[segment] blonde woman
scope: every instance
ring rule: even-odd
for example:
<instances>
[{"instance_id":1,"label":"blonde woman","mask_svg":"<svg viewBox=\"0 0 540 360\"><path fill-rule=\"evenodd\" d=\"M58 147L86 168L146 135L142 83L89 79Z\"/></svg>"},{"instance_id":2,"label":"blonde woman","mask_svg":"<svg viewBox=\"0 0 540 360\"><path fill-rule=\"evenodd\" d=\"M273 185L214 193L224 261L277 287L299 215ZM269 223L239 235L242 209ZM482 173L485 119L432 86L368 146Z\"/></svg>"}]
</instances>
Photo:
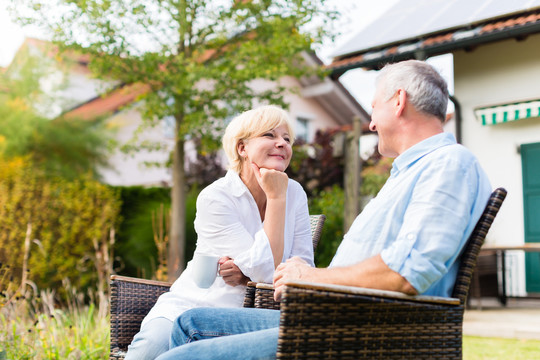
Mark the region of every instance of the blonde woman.
<instances>
[{"instance_id":1,"label":"blonde woman","mask_svg":"<svg viewBox=\"0 0 540 360\"><path fill-rule=\"evenodd\" d=\"M143 321L139 332L128 349L126 360L141 359L153 359L169 349L169 338L174 320L183 312L193 307L242 307L245 286L249 280L272 283L274 269L281 263L296 255L313 267L313 252L306 194L299 183L288 178L285 171L291 161L294 132L287 113L277 106L262 106L239 115L228 125L223 138L223 146L230 165L227 174L203 190L198 197L195 227L198 237L195 253L207 253L220 255L220 275L208 289L201 289L194 283L190 263L168 292L162 295Z\"/></svg>"}]
</instances>

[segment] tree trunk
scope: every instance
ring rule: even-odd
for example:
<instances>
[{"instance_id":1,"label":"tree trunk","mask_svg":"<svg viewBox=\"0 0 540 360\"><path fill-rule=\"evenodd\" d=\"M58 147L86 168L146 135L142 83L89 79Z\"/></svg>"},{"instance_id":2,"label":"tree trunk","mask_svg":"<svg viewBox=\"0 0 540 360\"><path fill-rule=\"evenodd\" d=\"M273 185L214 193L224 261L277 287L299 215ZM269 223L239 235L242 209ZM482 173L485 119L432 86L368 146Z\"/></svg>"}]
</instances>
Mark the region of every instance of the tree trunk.
<instances>
[{"instance_id":1,"label":"tree trunk","mask_svg":"<svg viewBox=\"0 0 540 360\"><path fill-rule=\"evenodd\" d=\"M184 251L185 247L185 203L186 193L184 161L184 139L181 138L179 129L183 119L181 115L176 116L175 137L175 146L173 152L172 187L171 192L171 215L169 243L168 270L168 280L171 282L177 279L185 267Z\"/></svg>"}]
</instances>

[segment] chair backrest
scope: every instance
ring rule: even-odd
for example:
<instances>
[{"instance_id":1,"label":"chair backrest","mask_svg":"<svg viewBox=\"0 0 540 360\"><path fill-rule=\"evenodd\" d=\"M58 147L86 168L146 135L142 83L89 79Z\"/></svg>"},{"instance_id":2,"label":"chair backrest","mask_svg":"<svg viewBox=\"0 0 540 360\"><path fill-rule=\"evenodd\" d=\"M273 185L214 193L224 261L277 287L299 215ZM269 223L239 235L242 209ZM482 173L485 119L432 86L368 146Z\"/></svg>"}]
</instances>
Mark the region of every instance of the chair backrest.
<instances>
[{"instance_id":1,"label":"chair backrest","mask_svg":"<svg viewBox=\"0 0 540 360\"><path fill-rule=\"evenodd\" d=\"M310 220L312 239L314 252L316 249L321 236L323 226L325 222L326 216L322 214L318 215L310 215Z\"/></svg>"},{"instance_id":2,"label":"chair backrest","mask_svg":"<svg viewBox=\"0 0 540 360\"><path fill-rule=\"evenodd\" d=\"M460 258L460 265L453 291L452 297L460 299L461 304L465 305L469 290L473 273L481 247L484 241L490 227L502 204L506 196L507 192L504 188L497 188L491 195L485 209L468 240Z\"/></svg>"}]
</instances>

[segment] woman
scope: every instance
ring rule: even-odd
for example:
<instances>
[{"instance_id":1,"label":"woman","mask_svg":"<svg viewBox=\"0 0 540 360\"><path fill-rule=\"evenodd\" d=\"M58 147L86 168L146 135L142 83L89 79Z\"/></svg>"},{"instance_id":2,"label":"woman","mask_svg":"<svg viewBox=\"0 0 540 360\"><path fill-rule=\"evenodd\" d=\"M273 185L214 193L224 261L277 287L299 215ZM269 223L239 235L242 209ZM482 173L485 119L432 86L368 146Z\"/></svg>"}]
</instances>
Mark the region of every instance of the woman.
<instances>
[{"instance_id":1,"label":"woman","mask_svg":"<svg viewBox=\"0 0 540 360\"><path fill-rule=\"evenodd\" d=\"M285 111L275 106L263 106L244 113L237 117L228 125L223 138L223 146L230 164L228 173L203 190L197 200L197 211L194 224L198 237L195 252L220 255L220 275L208 289L201 289L193 282L193 270L190 262L168 292L162 295L143 321L140 330L129 347L125 360L142 359L151 359L168 350L168 342L174 319L183 312L194 307L242 307L245 286L249 280L272 283L273 271L280 263L294 256L299 256L313 266L313 252L306 194L297 182L288 178L284 171L288 166L292 155L293 129Z\"/></svg>"}]
</instances>

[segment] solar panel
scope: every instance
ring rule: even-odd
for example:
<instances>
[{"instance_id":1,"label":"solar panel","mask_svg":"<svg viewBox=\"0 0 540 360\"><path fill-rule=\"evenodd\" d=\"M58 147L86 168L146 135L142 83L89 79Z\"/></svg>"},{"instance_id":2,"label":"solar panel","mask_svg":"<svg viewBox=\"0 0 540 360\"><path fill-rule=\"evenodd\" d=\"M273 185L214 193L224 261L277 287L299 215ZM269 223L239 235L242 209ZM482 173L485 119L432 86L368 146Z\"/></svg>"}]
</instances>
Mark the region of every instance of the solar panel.
<instances>
[{"instance_id":1,"label":"solar panel","mask_svg":"<svg viewBox=\"0 0 540 360\"><path fill-rule=\"evenodd\" d=\"M540 7L540 0L411 0L401 0L379 18L363 29L355 36L334 52L332 56L338 56L366 50L383 45L414 38L421 35L458 27L473 23L524 10L538 8Z\"/></svg>"}]
</instances>

